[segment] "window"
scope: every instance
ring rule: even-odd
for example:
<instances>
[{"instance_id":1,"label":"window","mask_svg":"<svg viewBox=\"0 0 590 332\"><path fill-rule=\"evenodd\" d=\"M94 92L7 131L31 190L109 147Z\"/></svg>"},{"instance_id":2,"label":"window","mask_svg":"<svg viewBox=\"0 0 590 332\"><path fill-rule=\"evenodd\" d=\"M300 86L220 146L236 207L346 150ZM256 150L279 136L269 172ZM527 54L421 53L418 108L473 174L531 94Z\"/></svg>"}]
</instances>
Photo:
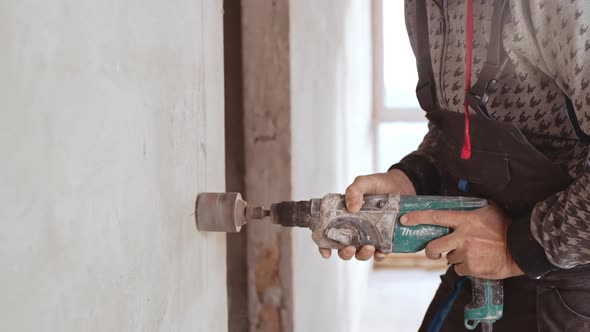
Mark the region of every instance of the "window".
<instances>
[{"instance_id":1,"label":"window","mask_svg":"<svg viewBox=\"0 0 590 332\"><path fill-rule=\"evenodd\" d=\"M391 110L398 110L400 109L409 110L420 109L414 91L418 78L415 65L415 60L406 31L404 13L404 1L399 1L385 0L383 3L382 17L383 35L382 41L383 45L383 66L384 104L386 109Z\"/></svg>"},{"instance_id":2,"label":"window","mask_svg":"<svg viewBox=\"0 0 590 332\"><path fill-rule=\"evenodd\" d=\"M416 149L427 131L427 122L416 98L415 89L418 78L415 61L406 30L404 14L404 1L394 0L374 1L375 8L374 25L375 58L374 62L375 94L376 148L376 166L379 171L385 171L388 167Z\"/></svg>"}]
</instances>

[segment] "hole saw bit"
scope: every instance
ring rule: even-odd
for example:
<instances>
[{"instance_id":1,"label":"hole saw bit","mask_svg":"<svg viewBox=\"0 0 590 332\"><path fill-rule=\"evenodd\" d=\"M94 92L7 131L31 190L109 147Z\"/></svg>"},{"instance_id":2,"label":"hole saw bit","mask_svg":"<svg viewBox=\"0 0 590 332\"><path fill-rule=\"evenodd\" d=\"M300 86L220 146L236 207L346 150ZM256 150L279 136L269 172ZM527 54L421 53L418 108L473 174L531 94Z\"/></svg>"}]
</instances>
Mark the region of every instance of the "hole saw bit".
<instances>
[{"instance_id":1,"label":"hole saw bit","mask_svg":"<svg viewBox=\"0 0 590 332\"><path fill-rule=\"evenodd\" d=\"M270 209L248 205L239 193L202 193L197 196L195 213L197 228L201 231L228 232L239 232L242 226L249 222L266 222L287 227L309 228L312 232L312 239L320 248L331 249L341 249L347 246L353 246L358 249L365 245L372 245L378 250L384 253L411 253L423 250L429 242L451 233L452 229L434 225L403 226L399 221L401 216L412 211L429 210L447 210L468 211L484 207L488 204L486 199L463 197L379 195L365 195L363 204L359 212L351 213L346 208L343 194L328 194L321 198L316 198L304 201L285 201L271 204ZM502 281L472 278L473 296L472 302L465 308L464 326L470 330L475 329L480 322L487 330L497 320L501 318L503 310L503 292Z\"/></svg>"}]
</instances>

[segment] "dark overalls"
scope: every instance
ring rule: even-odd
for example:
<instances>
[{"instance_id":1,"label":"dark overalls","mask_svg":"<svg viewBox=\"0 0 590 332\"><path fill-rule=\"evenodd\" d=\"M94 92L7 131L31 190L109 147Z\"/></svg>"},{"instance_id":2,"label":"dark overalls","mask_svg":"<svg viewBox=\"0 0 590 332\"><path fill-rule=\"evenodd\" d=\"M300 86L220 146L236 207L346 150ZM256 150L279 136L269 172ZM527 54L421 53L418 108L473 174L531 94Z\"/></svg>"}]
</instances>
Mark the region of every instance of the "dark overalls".
<instances>
[{"instance_id":1,"label":"dark overalls","mask_svg":"<svg viewBox=\"0 0 590 332\"><path fill-rule=\"evenodd\" d=\"M465 97L469 105L472 146L471 159L461 159L460 153L464 136L464 114L441 109L438 102L430 56L426 0L415 0L416 6L417 57L419 80L416 92L421 106L426 112L426 117L442 131L445 142L435 156L441 177L441 194L482 197L495 201L513 220L530 213L537 203L568 187L573 180L565 169L555 164L530 144L523 134L514 124L496 120L487 112L488 90L499 80L507 60L502 44L503 14L507 6L507 0L497 0L494 9L491 33L486 62L476 82ZM504 317L494 324L494 331L590 331L590 267L582 266L573 269L551 272L539 279L533 279L527 276L509 278L504 281ZM441 283L426 314L420 331L426 332L435 314L453 291L458 277L451 266L441 278ZM450 332L467 331L463 324L463 309L471 300L471 287L465 282L441 330ZM569 101L568 114L576 133L580 133L579 125ZM469 183L460 190L458 185L460 181ZM522 241L535 241L531 238Z\"/></svg>"}]
</instances>

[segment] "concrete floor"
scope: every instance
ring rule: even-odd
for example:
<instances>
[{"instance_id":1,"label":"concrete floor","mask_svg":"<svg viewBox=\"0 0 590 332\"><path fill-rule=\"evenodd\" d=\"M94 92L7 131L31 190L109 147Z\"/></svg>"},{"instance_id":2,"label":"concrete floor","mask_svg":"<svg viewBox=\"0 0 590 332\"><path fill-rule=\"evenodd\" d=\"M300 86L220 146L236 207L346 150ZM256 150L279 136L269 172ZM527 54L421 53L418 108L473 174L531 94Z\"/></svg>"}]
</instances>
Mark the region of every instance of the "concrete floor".
<instances>
[{"instance_id":1,"label":"concrete floor","mask_svg":"<svg viewBox=\"0 0 590 332\"><path fill-rule=\"evenodd\" d=\"M438 286L440 280L439 276L444 271L431 271L407 269L401 270L380 269L372 272L369 278L369 287L360 326L359 332L406 332L417 331L421 323L423 316L434 293Z\"/></svg>"}]
</instances>

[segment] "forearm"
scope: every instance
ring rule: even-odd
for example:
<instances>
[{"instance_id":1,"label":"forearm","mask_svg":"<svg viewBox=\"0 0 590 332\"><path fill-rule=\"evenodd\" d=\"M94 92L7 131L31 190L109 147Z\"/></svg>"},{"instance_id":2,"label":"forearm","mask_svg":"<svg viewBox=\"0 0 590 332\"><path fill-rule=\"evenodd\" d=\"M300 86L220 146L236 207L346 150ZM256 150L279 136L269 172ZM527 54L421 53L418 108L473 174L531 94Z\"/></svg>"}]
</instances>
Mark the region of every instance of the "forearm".
<instances>
[{"instance_id":1,"label":"forearm","mask_svg":"<svg viewBox=\"0 0 590 332\"><path fill-rule=\"evenodd\" d=\"M590 21L590 11L586 10L587 2L582 0L544 2L535 0L530 2L516 2L511 6L512 16L521 18L521 22L529 25L530 31L534 31L534 35L523 43L508 41L510 47L517 55L535 66L554 81L567 98L571 99L576 118L580 120L581 131L590 133L590 106L587 89L590 68L587 64L590 60L590 53L588 47L590 43L590 31L587 32ZM508 231L508 245L513 257L522 270L532 277L538 277L550 271L562 268L568 268L590 263L590 193L588 189L590 182L588 173L573 174L570 166L570 174L577 179L566 189L537 204L530 214L513 221ZM580 156L583 160L575 164L582 169L587 168L586 157ZM574 135L565 132L561 134L574 138ZM563 109L565 117L567 111Z\"/></svg>"},{"instance_id":2,"label":"forearm","mask_svg":"<svg viewBox=\"0 0 590 332\"><path fill-rule=\"evenodd\" d=\"M570 185L566 190L551 197L537 205L531 216L531 230L533 235L545 250L547 257L551 263L561 268L570 268L578 265L590 263L590 174L586 174Z\"/></svg>"},{"instance_id":3,"label":"forearm","mask_svg":"<svg viewBox=\"0 0 590 332\"><path fill-rule=\"evenodd\" d=\"M507 242L508 250L513 260L520 269L531 278L539 278L549 272L559 269L560 268L550 262L543 247L533 236L531 229L531 215L530 213L512 221L507 231Z\"/></svg>"},{"instance_id":4,"label":"forearm","mask_svg":"<svg viewBox=\"0 0 590 332\"><path fill-rule=\"evenodd\" d=\"M559 269L565 269L590 263L590 189L590 174L585 174L570 185L567 189L552 196L536 205L531 214L521 217L526 220L517 220L513 222L508 230L508 247L515 261L524 272L531 277L538 278L549 272Z\"/></svg>"}]
</instances>

